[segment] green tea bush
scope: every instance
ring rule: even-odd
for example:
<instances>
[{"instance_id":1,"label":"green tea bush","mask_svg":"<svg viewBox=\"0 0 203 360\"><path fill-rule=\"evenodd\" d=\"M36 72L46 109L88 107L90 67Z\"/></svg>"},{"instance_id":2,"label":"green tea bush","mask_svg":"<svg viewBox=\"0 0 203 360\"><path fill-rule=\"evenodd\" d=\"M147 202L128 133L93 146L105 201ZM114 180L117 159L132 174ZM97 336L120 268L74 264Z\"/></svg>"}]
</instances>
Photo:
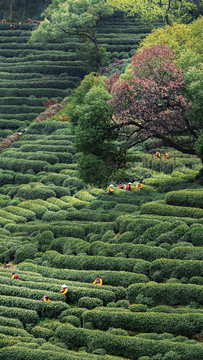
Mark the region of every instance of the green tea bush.
<instances>
[{"instance_id":1,"label":"green tea bush","mask_svg":"<svg viewBox=\"0 0 203 360\"><path fill-rule=\"evenodd\" d=\"M121 252L128 258L143 259L148 261L152 261L158 258L168 258L169 255L168 250L156 247L148 246L144 245L126 244L127 243L121 244L108 244L104 243L101 241L97 241L92 243L89 249L91 255L116 256L115 255Z\"/></svg>"},{"instance_id":2,"label":"green tea bush","mask_svg":"<svg viewBox=\"0 0 203 360\"><path fill-rule=\"evenodd\" d=\"M58 225L54 226L53 230L55 238L56 237L74 237L82 239L85 239L85 232L82 226L83 225L74 224L76 225L68 225L60 226Z\"/></svg>"},{"instance_id":3,"label":"green tea bush","mask_svg":"<svg viewBox=\"0 0 203 360\"><path fill-rule=\"evenodd\" d=\"M36 180L36 176L34 175L28 174L16 173L15 178L15 183L18 184L26 184L31 182L35 182Z\"/></svg>"},{"instance_id":4,"label":"green tea bush","mask_svg":"<svg viewBox=\"0 0 203 360\"><path fill-rule=\"evenodd\" d=\"M32 221L36 219L36 216L34 212L30 210L21 208L18 206L9 206L5 207L5 210L12 213L12 214L21 216L26 218L28 222L29 221Z\"/></svg>"},{"instance_id":5,"label":"green tea bush","mask_svg":"<svg viewBox=\"0 0 203 360\"><path fill-rule=\"evenodd\" d=\"M44 206L33 204L33 202L28 200L26 201L24 201L19 204L19 207L22 208L28 209L34 212L35 213L37 218L42 218L43 214L47 211L47 208Z\"/></svg>"},{"instance_id":6,"label":"green tea bush","mask_svg":"<svg viewBox=\"0 0 203 360\"><path fill-rule=\"evenodd\" d=\"M54 301L46 302L25 298L23 298L15 296L6 296L2 295L0 301L1 306L12 307L16 307L24 309L31 310L31 309L37 311L40 317L56 317L61 314L60 313L66 309L68 305L64 302L58 301ZM41 291L41 295L42 297L45 293ZM34 293L32 294L36 293L36 290L31 292ZM20 319L22 322L24 321Z\"/></svg>"},{"instance_id":7,"label":"green tea bush","mask_svg":"<svg viewBox=\"0 0 203 360\"><path fill-rule=\"evenodd\" d=\"M27 325L25 324L30 323L34 324L38 322L39 321L39 317L36 311L34 310L20 309L22 308L7 306L1 306L0 304L0 315L8 318L17 319L23 323L23 325Z\"/></svg>"},{"instance_id":8,"label":"green tea bush","mask_svg":"<svg viewBox=\"0 0 203 360\"><path fill-rule=\"evenodd\" d=\"M67 210L71 208L71 205L67 203L60 199L53 197L49 197L51 198L46 199L46 203L47 202L51 203L57 206L61 209L63 210Z\"/></svg>"},{"instance_id":9,"label":"green tea bush","mask_svg":"<svg viewBox=\"0 0 203 360\"><path fill-rule=\"evenodd\" d=\"M195 224L191 226L190 229L189 234L188 232L189 239L192 243L193 245L198 246L202 246L203 230L203 225L201 224Z\"/></svg>"},{"instance_id":10,"label":"green tea bush","mask_svg":"<svg viewBox=\"0 0 203 360\"><path fill-rule=\"evenodd\" d=\"M6 326L6 327L10 326L15 328L19 328L23 329L23 325L20 320L7 318L7 317L0 316L0 326Z\"/></svg>"},{"instance_id":11,"label":"green tea bush","mask_svg":"<svg viewBox=\"0 0 203 360\"><path fill-rule=\"evenodd\" d=\"M49 266L59 268L65 268L83 270L98 270L102 269L105 270L128 271L133 271L133 268L137 261L136 259L126 259L117 257L117 258L112 257L96 256L80 256L74 257L76 256L61 255L54 251L47 251L42 257L43 262L48 260ZM66 236L72 236L70 234ZM55 228L54 231L55 233Z\"/></svg>"},{"instance_id":12,"label":"green tea bush","mask_svg":"<svg viewBox=\"0 0 203 360\"><path fill-rule=\"evenodd\" d=\"M21 246L17 249L15 253L15 257L14 259L15 263L19 263L22 262L27 259L34 259L36 253L38 249L37 249L36 245L32 244L28 244Z\"/></svg>"},{"instance_id":13,"label":"green tea bush","mask_svg":"<svg viewBox=\"0 0 203 360\"><path fill-rule=\"evenodd\" d=\"M165 232L157 237L155 241L155 244L158 245L162 244L165 242L169 244L174 244L180 241L185 235L189 230L189 227L185 224L180 225L172 229L176 223L174 222L171 227L171 231Z\"/></svg>"},{"instance_id":14,"label":"green tea bush","mask_svg":"<svg viewBox=\"0 0 203 360\"><path fill-rule=\"evenodd\" d=\"M22 159L19 161L15 161L17 160L9 158L7 159L1 158L1 165L2 169L7 170L12 170L16 172L20 172L25 173L29 170L32 169L34 173L38 173L38 172L42 171L47 164L48 163L44 161L34 160L26 160Z\"/></svg>"},{"instance_id":15,"label":"green tea bush","mask_svg":"<svg viewBox=\"0 0 203 360\"><path fill-rule=\"evenodd\" d=\"M76 327L81 327L81 323L80 319L76 316L72 315L66 315L68 316L63 316L62 320L60 321L63 323L67 323L71 324ZM60 322L59 325L61 325Z\"/></svg>"},{"instance_id":16,"label":"green tea bush","mask_svg":"<svg viewBox=\"0 0 203 360\"><path fill-rule=\"evenodd\" d=\"M45 247L45 249L50 245L54 238L53 233L50 231L43 231L43 232L39 234L36 236L36 240L38 243L39 249L44 249Z\"/></svg>"},{"instance_id":17,"label":"green tea bush","mask_svg":"<svg viewBox=\"0 0 203 360\"><path fill-rule=\"evenodd\" d=\"M62 186L62 185L64 181L65 179L66 181L67 176L62 174L50 173L52 174L49 174L45 176L41 179L41 182L45 184L46 185L51 184L55 184L57 186Z\"/></svg>"},{"instance_id":18,"label":"green tea bush","mask_svg":"<svg viewBox=\"0 0 203 360\"><path fill-rule=\"evenodd\" d=\"M87 191L82 190L78 192L75 195L75 197L79 199L79 200L91 202L92 201L96 198Z\"/></svg>"},{"instance_id":19,"label":"green tea bush","mask_svg":"<svg viewBox=\"0 0 203 360\"><path fill-rule=\"evenodd\" d=\"M90 271L84 270L79 270L61 269L51 268L30 263L26 262L19 265L18 264L18 268L27 271L41 274L46 277L50 277L55 278L62 279L66 280L79 281L86 283L92 284L98 274L98 271L94 270ZM122 286L127 287L131 284L136 283L147 283L149 280L147 276L142 274L120 271L103 270L99 272L99 273L103 280L103 284L108 285L112 285L114 289L117 287Z\"/></svg>"},{"instance_id":20,"label":"green tea bush","mask_svg":"<svg viewBox=\"0 0 203 360\"><path fill-rule=\"evenodd\" d=\"M37 338L42 338L46 340L47 342L53 335L54 337L54 331L53 331L50 329L48 329L44 327L38 325L38 326L33 327L31 331L32 336L33 335Z\"/></svg>"},{"instance_id":21,"label":"green tea bush","mask_svg":"<svg viewBox=\"0 0 203 360\"><path fill-rule=\"evenodd\" d=\"M189 260L203 260L203 247L195 247L191 245L189 246L178 246L178 243L177 246L170 250L170 255L169 257L174 259Z\"/></svg>"},{"instance_id":22,"label":"green tea bush","mask_svg":"<svg viewBox=\"0 0 203 360\"><path fill-rule=\"evenodd\" d=\"M4 218L12 221L18 223L24 223L26 222L26 218L25 217L16 215L12 213L6 211L2 209L0 209L0 216Z\"/></svg>"},{"instance_id":23,"label":"green tea bush","mask_svg":"<svg viewBox=\"0 0 203 360\"><path fill-rule=\"evenodd\" d=\"M167 193L165 199L166 203L170 205L175 205L182 206L199 208L203 208L203 191L199 190L183 190L179 191L175 191Z\"/></svg>"},{"instance_id":24,"label":"green tea bush","mask_svg":"<svg viewBox=\"0 0 203 360\"><path fill-rule=\"evenodd\" d=\"M158 259L154 261L153 261L150 266L150 278L154 279L156 281L157 274L159 278L158 282L159 281L163 281L171 277L175 277L179 279L183 278L181 277L186 277L190 278L193 276L202 276L203 274L203 270L202 261L194 260L187 260L167 259Z\"/></svg>"},{"instance_id":25,"label":"green tea bush","mask_svg":"<svg viewBox=\"0 0 203 360\"><path fill-rule=\"evenodd\" d=\"M14 184L15 174L15 172L7 170L8 171L0 172L0 186L2 186L6 184Z\"/></svg>"},{"instance_id":26,"label":"green tea bush","mask_svg":"<svg viewBox=\"0 0 203 360\"><path fill-rule=\"evenodd\" d=\"M111 357L118 354L126 358L138 358L142 356L150 356L150 357L159 353L165 354L172 350L179 354L184 356L184 360L195 360L202 357L202 349L201 345L195 344L196 345L176 343L167 340L158 340L140 339L135 336L131 337L129 336L115 335L108 332L97 331L97 332L87 329L75 328L67 323L57 328L56 333L57 337L69 348L73 346L75 347L87 346L90 352L91 351L98 348L98 343L102 344L102 346Z\"/></svg>"},{"instance_id":27,"label":"green tea bush","mask_svg":"<svg viewBox=\"0 0 203 360\"><path fill-rule=\"evenodd\" d=\"M156 202L150 202L152 203L147 203L141 206L141 214L152 214L168 216L173 216L177 217L177 216L197 218L198 219L203 217L203 209L176 206L163 204Z\"/></svg>"},{"instance_id":28,"label":"green tea bush","mask_svg":"<svg viewBox=\"0 0 203 360\"><path fill-rule=\"evenodd\" d=\"M28 332L25 330L20 328L7 326L1 326L0 324L0 333L3 334L13 336L19 336L26 337L30 336Z\"/></svg>"},{"instance_id":29,"label":"green tea bush","mask_svg":"<svg viewBox=\"0 0 203 360\"><path fill-rule=\"evenodd\" d=\"M94 309L94 308L103 306L103 301L101 299L97 298L91 298L87 296L86 297L82 297L79 299L78 306L82 308L90 309Z\"/></svg>"},{"instance_id":30,"label":"green tea bush","mask_svg":"<svg viewBox=\"0 0 203 360\"><path fill-rule=\"evenodd\" d=\"M155 306L161 304L176 306L177 305L189 305L193 301L201 303L203 296L203 292L200 286L196 285L182 284L161 284L150 282L146 284L133 284L129 286L127 290L127 294L128 298L131 303L137 303L141 294L143 298L150 298Z\"/></svg>"},{"instance_id":31,"label":"green tea bush","mask_svg":"<svg viewBox=\"0 0 203 360\"><path fill-rule=\"evenodd\" d=\"M87 322L91 322L96 329L106 330L110 327L116 327L128 330L134 331L135 328L137 332L155 332L160 333L167 332L175 334L179 334L189 336L197 332L201 329L201 325L203 321L203 315L197 314L183 314L172 314L160 313L144 312L140 313L136 312L131 312L127 310L119 308L119 311L115 311L113 307L111 312L108 307L105 311L99 309L89 310L83 313L83 320L84 324Z\"/></svg>"}]
</instances>

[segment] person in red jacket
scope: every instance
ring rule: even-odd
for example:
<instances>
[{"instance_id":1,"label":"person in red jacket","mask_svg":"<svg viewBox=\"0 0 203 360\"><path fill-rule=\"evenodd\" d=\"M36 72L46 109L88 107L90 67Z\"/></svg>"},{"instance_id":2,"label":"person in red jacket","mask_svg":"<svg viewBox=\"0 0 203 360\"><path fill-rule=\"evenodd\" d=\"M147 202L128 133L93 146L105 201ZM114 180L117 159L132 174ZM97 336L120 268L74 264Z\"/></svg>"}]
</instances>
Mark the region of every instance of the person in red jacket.
<instances>
[{"instance_id":1,"label":"person in red jacket","mask_svg":"<svg viewBox=\"0 0 203 360\"><path fill-rule=\"evenodd\" d=\"M17 275L14 271L12 274L12 278L10 279L14 279L19 280L19 278L18 273Z\"/></svg>"}]
</instances>

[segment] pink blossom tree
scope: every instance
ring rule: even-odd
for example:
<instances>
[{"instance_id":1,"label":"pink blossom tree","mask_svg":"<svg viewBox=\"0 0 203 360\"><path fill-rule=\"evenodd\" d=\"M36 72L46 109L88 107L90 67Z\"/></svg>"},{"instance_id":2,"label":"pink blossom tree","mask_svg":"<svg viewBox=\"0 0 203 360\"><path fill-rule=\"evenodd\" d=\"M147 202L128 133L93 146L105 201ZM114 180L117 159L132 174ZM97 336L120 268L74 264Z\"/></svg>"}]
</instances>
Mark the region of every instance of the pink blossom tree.
<instances>
[{"instance_id":1,"label":"pink blossom tree","mask_svg":"<svg viewBox=\"0 0 203 360\"><path fill-rule=\"evenodd\" d=\"M175 63L175 56L172 50L168 47L164 45L162 46L153 46L149 49L144 49L140 52L136 53L132 59L131 63L125 73L118 78L118 74L107 80L106 85L112 96L109 102L109 107L112 113L112 129L119 129L119 133L126 142L127 149L152 137L162 140L164 145L173 147L185 153L194 154L195 152L193 144L197 137L194 129L194 125L189 120L187 115L189 110L192 106L183 95L185 84L181 68Z\"/></svg>"}]
</instances>

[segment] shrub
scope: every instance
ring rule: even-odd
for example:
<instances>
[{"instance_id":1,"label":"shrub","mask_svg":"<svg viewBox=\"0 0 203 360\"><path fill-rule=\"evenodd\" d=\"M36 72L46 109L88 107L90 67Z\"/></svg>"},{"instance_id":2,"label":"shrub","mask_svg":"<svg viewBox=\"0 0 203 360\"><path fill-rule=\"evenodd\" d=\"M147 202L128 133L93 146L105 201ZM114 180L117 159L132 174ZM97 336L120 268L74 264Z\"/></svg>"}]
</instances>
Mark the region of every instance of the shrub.
<instances>
[{"instance_id":1,"label":"shrub","mask_svg":"<svg viewBox=\"0 0 203 360\"><path fill-rule=\"evenodd\" d=\"M0 216L4 218L12 221L13 222L20 223L24 223L26 222L26 218L25 217L16 215L6 211L2 209L0 209Z\"/></svg>"},{"instance_id":2,"label":"shrub","mask_svg":"<svg viewBox=\"0 0 203 360\"><path fill-rule=\"evenodd\" d=\"M203 209L176 206L163 204L156 202L150 202L152 203L147 203L141 206L141 214L152 214L166 216L189 217L196 218L198 219L203 217Z\"/></svg>"},{"instance_id":3,"label":"shrub","mask_svg":"<svg viewBox=\"0 0 203 360\"><path fill-rule=\"evenodd\" d=\"M87 322L92 322L93 326L98 329L106 330L110 327L120 328L134 331L135 328L137 332L155 332L160 333L167 332L175 334L179 334L189 336L197 332L201 329L201 324L203 321L203 315L197 314L176 314L157 313L147 312L140 313L136 312L131 312L127 310L123 310L115 311L114 308L110 311L109 308L104 311L99 309L89 310L83 313L83 317L84 325L86 321Z\"/></svg>"},{"instance_id":4,"label":"shrub","mask_svg":"<svg viewBox=\"0 0 203 360\"><path fill-rule=\"evenodd\" d=\"M26 325L28 323L36 323L39 321L39 317L36 311L34 310L20 309L22 308L13 307L7 306L9 307L4 306L0 306L0 315L8 318L12 318L17 319L23 323L23 325Z\"/></svg>"},{"instance_id":5,"label":"shrub","mask_svg":"<svg viewBox=\"0 0 203 360\"><path fill-rule=\"evenodd\" d=\"M42 249L44 247L48 247L54 238L53 233L50 231L43 231L43 232L37 235L36 238L37 243L38 241L39 249Z\"/></svg>"},{"instance_id":6,"label":"shrub","mask_svg":"<svg viewBox=\"0 0 203 360\"><path fill-rule=\"evenodd\" d=\"M169 305L188 305L192 301L200 301L203 295L200 287L196 285L175 284L177 283L158 284L154 282L150 282L146 284L133 284L128 287L127 291L127 295L130 302L134 303L138 302L138 295L140 298L140 294L144 298L150 298L154 305L162 304Z\"/></svg>"},{"instance_id":7,"label":"shrub","mask_svg":"<svg viewBox=\"0 0 203 360\"><path fill-rule=\"evenodd\" d=\"M80 307L88 309L94 309L94 308L103 306L103 302L102 300L98 298L82 297L79 299L78 306Z\"/></svg>"},{"instance_id":8,"label":"shrub","mask_svg":"<svg viewBox=\"0 0 203 360\"><path fill-rule=\"evenodd\" d=\"M165 197L165 200L167 204L172 205L184 206L188 207L203 208L203 192L200 190L183 190L179 191L176 191L167 193Z\"/></svg>"},{"instance_id":9,"label":"shrub","mask_svg":"<svg viewBox=\"0 0 203 360\"><path fill-rule=\"evenodd\" d=\"M30 210L26 209L20 208L20 206L8 206L4 209L7 211L12 213L12 214L21 216L26 218L28 222L29 221L32 221L36 219L36 216L34 212Z\"/></svg>"},{"instance_id":10,"label":"shrub","mask_svg":"<svg viewBox=\"0 0 203 360\"><path fill-rule=\"evenodd\" d=\"M81 322L79 318L77 316L71 315L67 315L69 316L64 316L61 321L63 322L61 323L67 323L71 324L76 327L80 327L81 326Z\"/></svg>"},{"instance_id":11,"label":"shrub","mask_svg":"<svg viewBox=\"0 0 203 360\"><path fill-rule=\"evenodd\" d=\"M176 343L169 340L158 340L140 339L135 336L131 337L129 336L115 335L108 332L105 333L100 331L95 332L88 329L75 328L65 324L57 328L56 335L65 343L67 347L77 347L86 346L91 351L98 348L98 343L101 343L106 352L112 355L118 355L127 358L138 358L142 356L149 356L150 358L158 353L165 354L172 350L184 357L184 360L195 360L202 357L202 349L201 345L195 344L196 345Z\"/></svg>"},{"instance_id":12,"label":"shrub","mask_svg":"<svg viewBox=\"0 0 203 360\"><path fill-rule=\"evenodd\" d=\"M150 277L154 279L155 276L157 271L159 272L159 281L162 281L171 277L175 277L179 279L180 279L185 276L189 278L192 276L201 276L202 274L202 261L192 260L187 260L165 259L157 259L151 263L150 270Z\"/></svg>"},{"instance_id":13,"label":"shrub","mask_svg":"<svg viewBox=\"0 0 203 360\"><path fill-rule=\"evenodd\" d=\"M46 277L49 277L61 279L75 281L79 281L91 284L94 280L98 272L97 270L77 270L49 268L50 267L41 266L27 262L19 264L18 268L22 270L32 272L39 273ZM137 273L133 273L121 271L102 270L100 273L104 285L112 285L112 290L119 286L123 288L124 294L126 290L122 286L128 287L130 284L137 283L147 283L149 280L147 276L142 274Z\"/></svg>"},{"instance_id":14,"label":"shrub","mask_svg":"<svg viewBox=\"0 0 203 360\"><path fill-rule=\"evenodd\" d=\"M46 328L39 325L34 327L33 327L31 331L31 334L35 336L37 338L42 338L46 340L47 341L54 335L54 331L51 330Z\"/></svg>"},{"instance_id":15,"label":"shrub","mask_svg":"<svg viewBox=\"0 0 203 360\"><path fill-rule=\"evenodd\" d=\"M38 250L36 246L32 244L27 244L18 248L15 253L15 257L14 259L16 263L18 263L22 262L27 259L34 259L35 255L35 254L37 251Z\"/></svg>"}]
</instances>

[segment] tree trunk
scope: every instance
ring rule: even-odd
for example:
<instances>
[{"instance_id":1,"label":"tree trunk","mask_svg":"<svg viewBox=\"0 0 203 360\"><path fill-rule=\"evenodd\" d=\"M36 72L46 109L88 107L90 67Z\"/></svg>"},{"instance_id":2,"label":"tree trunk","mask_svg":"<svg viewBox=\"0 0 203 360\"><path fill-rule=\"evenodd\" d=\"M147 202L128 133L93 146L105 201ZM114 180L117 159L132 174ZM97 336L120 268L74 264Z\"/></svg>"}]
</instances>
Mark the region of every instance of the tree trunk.
<instances>
[{"instance_id":1,"label":"tree trunk","mask_svg":"<svg viewBox=\"0 0 203 360\"><path fill-rule=\"evenodd\" d=\"M13 6L15 2L15 0L11 0L10 5L9 21L10 22L12 22L13 12Z\"/></svg>"}]
</instances>

